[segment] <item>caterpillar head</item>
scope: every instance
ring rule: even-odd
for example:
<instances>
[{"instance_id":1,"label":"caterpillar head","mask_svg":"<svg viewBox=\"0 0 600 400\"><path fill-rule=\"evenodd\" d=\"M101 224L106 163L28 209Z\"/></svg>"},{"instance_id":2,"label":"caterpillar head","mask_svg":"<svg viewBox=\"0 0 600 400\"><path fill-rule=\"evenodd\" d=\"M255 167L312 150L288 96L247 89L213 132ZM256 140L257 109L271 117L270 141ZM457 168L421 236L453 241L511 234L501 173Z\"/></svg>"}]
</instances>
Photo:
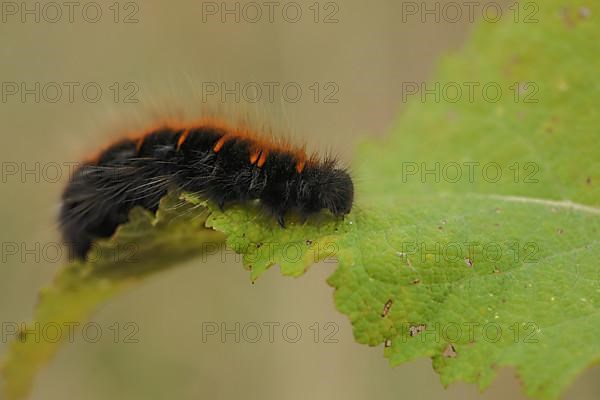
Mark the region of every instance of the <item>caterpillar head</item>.
<instances>
[{"instance_id":1,"label":"caterpillar head","mask_svg":"<svg viewBox=\"0 0 600 400\"><path fill-rule=\"evenodd\" d=\"M310 167L305 173L301 185L299 206L306 214L318 211L322 209L328 209L334 216L342 216L348 214L352 208L354 195L354 189L352 179L345 169L335 168L332 162Z\"/></svg>"}]
</instances>

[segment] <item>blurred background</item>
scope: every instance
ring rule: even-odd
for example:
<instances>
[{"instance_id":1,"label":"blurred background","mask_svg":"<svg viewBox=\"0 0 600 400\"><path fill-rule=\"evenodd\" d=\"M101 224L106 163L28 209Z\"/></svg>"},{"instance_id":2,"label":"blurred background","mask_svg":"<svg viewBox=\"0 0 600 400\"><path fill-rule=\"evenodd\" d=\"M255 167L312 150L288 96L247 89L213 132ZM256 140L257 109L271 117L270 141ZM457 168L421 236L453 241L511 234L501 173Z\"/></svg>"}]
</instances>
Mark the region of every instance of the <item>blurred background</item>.
<instances>
[{"instance_id":1,"label":"blurred background","mask_svg":"<svg viewBox=\"0 0 600 400\"><path fill-rule=\"evenodd\" d=\"M3 249L0 271L0 322L30 321L39 289L48 284L66 258L54 250L59 240L55 220L59 199L71 165L122 132L144 128L164 116L199 117L209 108L233 114L252 114L257 121L267 121L318 149L331 148L350 163L353 147L360 138L384 135L402 110L402 83L427 81L442 56L460 49L474 25L465 13L462 18L406 18L406 2L387 0L368 2L358 0L273 2L272 15L265 3L139 0L131 2L73 2L72 8L52 2L3 2L0 26L0 75L2 83L0 158L2 165L0 237ZM390 369L381 349L355 344L348 319L336 311L326 278L334 271L335 263L319 263L299 279L282 278L275 267L253 285L235 255L228 253L186 263L146 279L141 285L113 299L96 312L91 319L104 333L96 344L76 334L37 379L32 399L186 399L375 398L486 399L525 398L513 371L506 368L483 395L473 385L455 384L444 390L427 358ZM579 377L564 397L571 399L598 399L598 366ZM412 4L434 10L450 2L425 1ZM6 353L8 340L2 339L0 357ZM505 8L514 2L498 1Z\"/></svg>"}]
</instances>

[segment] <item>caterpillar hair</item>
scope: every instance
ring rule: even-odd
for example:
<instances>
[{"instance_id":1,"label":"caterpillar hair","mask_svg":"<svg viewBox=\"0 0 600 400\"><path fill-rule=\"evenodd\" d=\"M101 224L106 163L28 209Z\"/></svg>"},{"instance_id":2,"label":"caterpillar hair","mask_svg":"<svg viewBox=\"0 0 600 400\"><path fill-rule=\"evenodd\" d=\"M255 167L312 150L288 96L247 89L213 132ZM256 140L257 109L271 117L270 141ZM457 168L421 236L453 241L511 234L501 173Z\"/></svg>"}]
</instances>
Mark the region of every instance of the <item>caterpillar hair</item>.
<instances>
[{"instance_id":1,"label":"caterpillar hair","mask_svg":"<svg viewBox=\"0 0 600 400\"><path fill-rule=\"evenodd\" d=\"M92 159L84 163L74 172L63 193L59 219L63 239L70 248L72 257L85 258L94 239L110 237L119 225L127 221L129 212L136 205L155 212L161 199L171 187L199 194L217 204L223 209L228 203L258 201L284 229L286 213L295 208L303 219L326 208L335 216L343 216L351 211L354 192L352 179L344 168L339 167L335 159L330 157L307 156L304 148L297 148L245 129L232 129L217 122L204 122L190 128L166 126L136 137L122 139L113 143Z\"/></svg>"}]
</instances>

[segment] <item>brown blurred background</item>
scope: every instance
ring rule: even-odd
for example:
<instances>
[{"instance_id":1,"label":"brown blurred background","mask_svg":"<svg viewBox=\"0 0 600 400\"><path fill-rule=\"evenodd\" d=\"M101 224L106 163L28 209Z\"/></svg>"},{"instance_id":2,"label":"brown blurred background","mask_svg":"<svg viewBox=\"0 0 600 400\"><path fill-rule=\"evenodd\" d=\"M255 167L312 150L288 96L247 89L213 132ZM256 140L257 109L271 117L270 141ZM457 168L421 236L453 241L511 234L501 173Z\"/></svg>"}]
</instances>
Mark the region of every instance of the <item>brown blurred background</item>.
<instances>
[{"instance_id":1,"label":"brown blurred background","mask_svg":"<svg viewBox=\"0 0 600 400\"><path fill-rule=\"evenodd\" d=\"M6 322L30 321L39 289L50 281L64 260L52 261L51 244L58 241L55 216L68 169L65 163L74 162L125 129L144 127L162 115L200 116L208 107L258 115L257 120L276 120L275 124L319 148L333 148L349 161L357 138L384 135L402 108L401 82L420 82L430 78L441 55L458 50L473 26L466 17L457 22L402 20L403 2L392 0L319 2L316 8L314 0L294 2L304 12L298 23L289 22L298 7L282 10L287 2L278 3L271 22L264 6L262 18L253 24L256 8L240 8L240 23L230 14L224 23L219 13L225 3L187 0L122 2L96 1L103 15L93 24L97 7L83 9L88 2L75 3L72 23L66 7L60 19L47 3L26 2L30 10L39 7L39 22L4 9L0 26L0 76L4 86L0 105L2 180L0 241L18 245L18 255L4 255L0 267L0 321ZM349 320L334 309L332 289L325 282L336 266L331 263L316 264L301 279L282 278L275 267L254 285L231 253L191 262L157 275L105 305L91 318L105 333L97 344L75 336L74 343L65 344L47 369L37 378L33 399L189 399L372 398L499 399L524 397L512 370L503 370L491 388L482 395L474 385L456 384L444 390L426 358L391 369L381 350L354 343ZM598 398L598 367L580 377L565 396L571 399ZM209 322L234 328L240 322L240 344L229 334L223 344L218 334L202 340L202 330ZM224 83L229 89L240 83L240 103L230 94L223 103L220 92L210 96L206 91ZM303 336L295 343L281 333L285 323L297 323ZM302 95L296 103L281 94L282 86L301 87ZM128 321L140 328L133 337L139 343L123 343ZM264 88L259 104L252 103L251 81ZM33 93L22 98L22 82L30 89L41 83L39 103ZM275 97L270 99L264 82L276 82ZM252 322L262 327L262 338L250 344L255 335ZM65 82L77 82L72 102ZM53 82L62 87L62 97L54 103L55 94ZM269 342L267 324L275 323L273 344ZM326 343L325 336L332 333L336 343ZM0 355L5 355L7 344L2 341ZM235 2L228 0L226 7L234 10ZM114 329L122 334L115 344ZM89 90L85 99L82 89L87 83ZM96 103L96 87L103 89ZM434 1L425 1L426 7L435 7ZM20 92L10 94L16 82ZM35 172L21 176L25 168ZM320 334L315 344L315 328Z\"/></svg>"}]
</instances>

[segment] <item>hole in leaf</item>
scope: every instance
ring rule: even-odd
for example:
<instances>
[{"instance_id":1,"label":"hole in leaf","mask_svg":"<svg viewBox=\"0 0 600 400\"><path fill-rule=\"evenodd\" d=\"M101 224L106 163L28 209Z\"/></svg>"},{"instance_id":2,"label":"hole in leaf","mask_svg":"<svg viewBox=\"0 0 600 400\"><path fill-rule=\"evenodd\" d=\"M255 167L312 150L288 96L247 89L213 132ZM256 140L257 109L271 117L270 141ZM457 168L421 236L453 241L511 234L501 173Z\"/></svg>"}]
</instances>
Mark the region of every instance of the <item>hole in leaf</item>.
<instances>
[{"instance_id":1,"label":"hole in leaf","mask_svg":"<svg viewBox=\"0 0 600 400\"><path fill-rule=\"evenodd\" d=\"M390 310L393 303L392 299L389 299L385 304L381 314L381 317L386 317L389 313Z\"/></svg>"},{"instance_id":2,"label":"hole in leaf","mask_svg":"<svg viewBox=\"0 0 600 400\"><path fill-rule=\"evenodd\" d=\"M447 346L442 354L444 357L449 358L453 358L457 356L456 348L451 344L447 344L449 345Z\"/></svg>"}]
</instances>

